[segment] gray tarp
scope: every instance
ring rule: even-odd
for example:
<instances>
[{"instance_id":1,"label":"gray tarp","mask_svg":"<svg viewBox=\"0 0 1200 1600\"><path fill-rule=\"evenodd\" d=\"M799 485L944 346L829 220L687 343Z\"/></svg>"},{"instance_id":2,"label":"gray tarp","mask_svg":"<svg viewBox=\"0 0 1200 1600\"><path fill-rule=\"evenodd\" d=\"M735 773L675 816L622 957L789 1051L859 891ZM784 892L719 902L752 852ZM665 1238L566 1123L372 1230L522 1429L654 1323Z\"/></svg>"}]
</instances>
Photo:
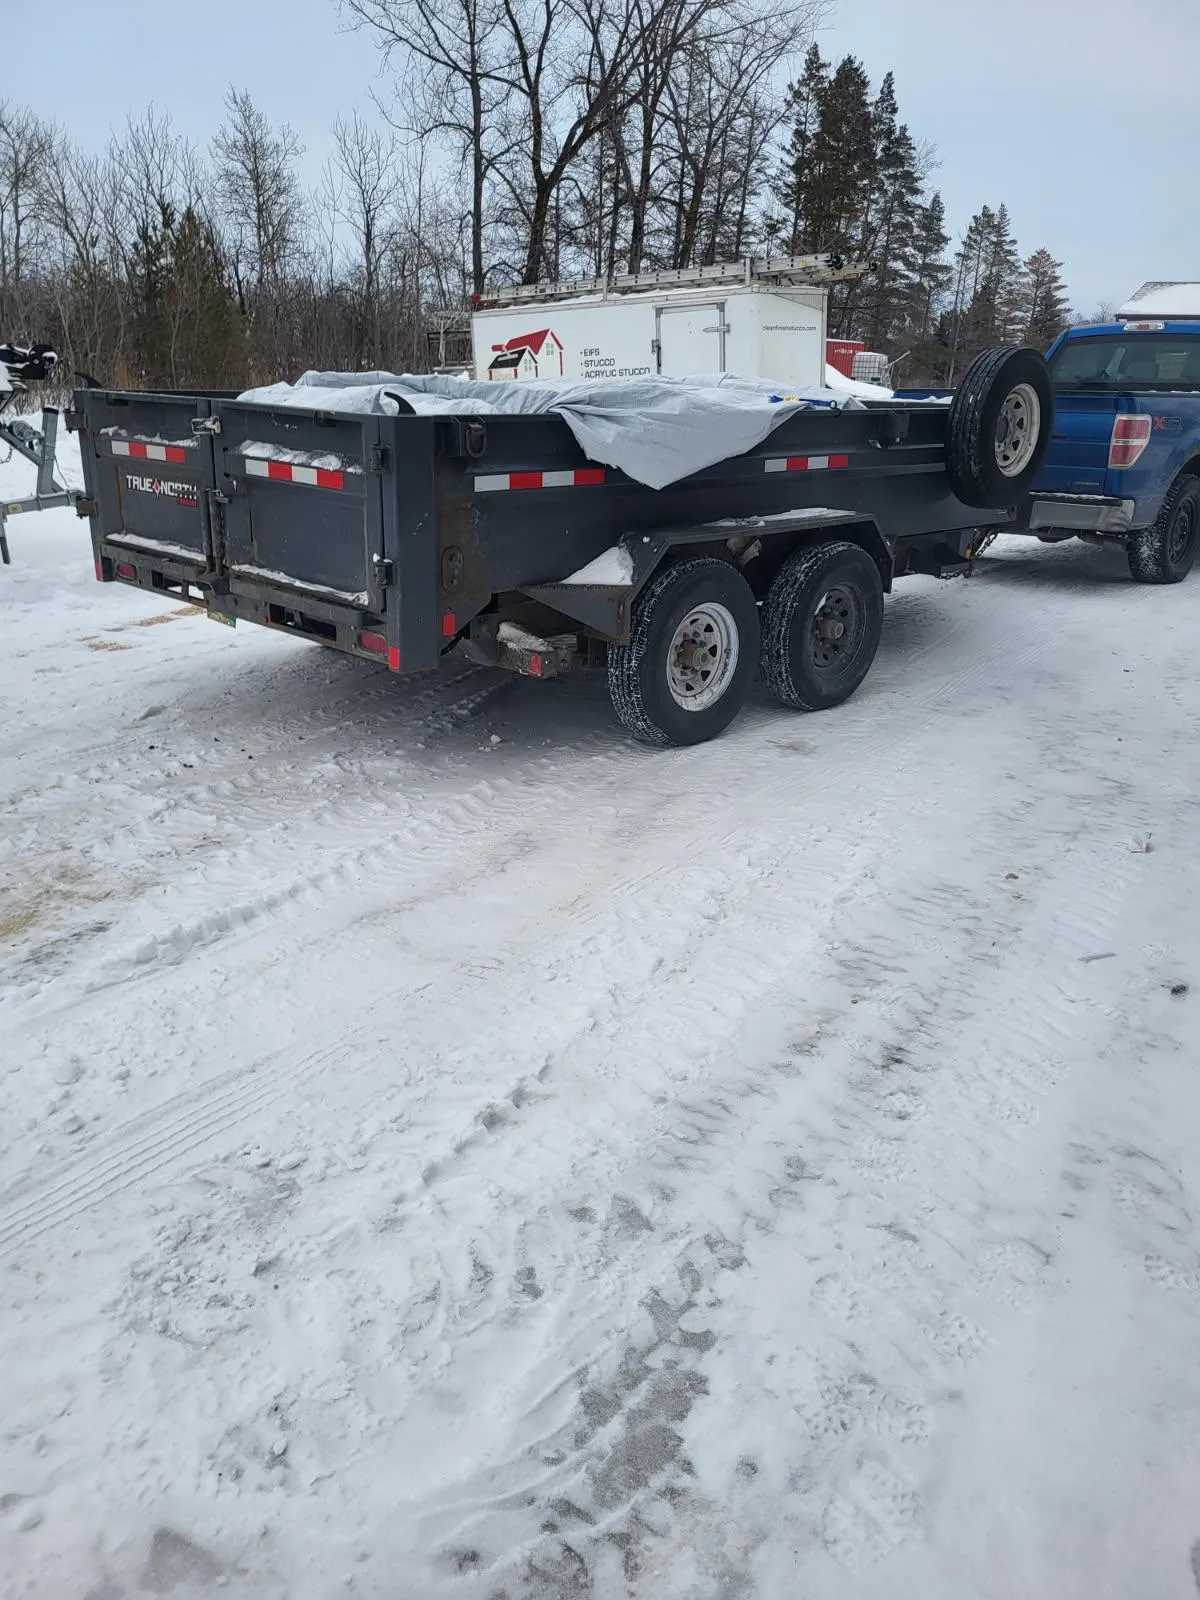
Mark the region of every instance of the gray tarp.
<instances>
[{"instance_id":1,"label":"gray tarp","mask_svg":"<svg viewBox=\"0 0 1200 1600\"><path fill-rule=\"evenodd\" d=\"M245 392L240 399L266 404L373 415L397 414L397 396L421 414L557 414L564 418L588 459L613 466L652 488L660 488L707 466L750 450L791 415L802 409L862 409L855 396L823 389L792 392L766 382L723 376L664 378L486 382L447 376L307 372L294 384L281 383Z\"/></svg>"}]
</instances>

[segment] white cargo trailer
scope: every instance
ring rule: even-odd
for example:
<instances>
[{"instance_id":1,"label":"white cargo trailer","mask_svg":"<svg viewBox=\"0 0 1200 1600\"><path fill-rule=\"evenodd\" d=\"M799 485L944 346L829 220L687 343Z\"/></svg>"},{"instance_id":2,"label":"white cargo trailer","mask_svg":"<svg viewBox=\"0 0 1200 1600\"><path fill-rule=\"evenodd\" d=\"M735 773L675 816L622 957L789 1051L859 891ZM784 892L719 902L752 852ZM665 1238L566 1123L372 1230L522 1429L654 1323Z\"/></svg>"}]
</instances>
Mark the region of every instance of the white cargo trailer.
<instances>
[{"instance_id":1,"label":"white cargo trailer","mask_svg":"<svg viewBox=\"0 0 1200 1600\"><path fill-rule=\"evenodd\" d=\"M714 375L724 373L770 381L785 389L820 387L825 381L828 284L860 275L866 268L846 266L837 257L811 256L735 263L680 272L649 272L606 280L542 284L498 291L481 304L471 319L475 377L494 382L570 378Z\"/></svg>"}]
</instances>

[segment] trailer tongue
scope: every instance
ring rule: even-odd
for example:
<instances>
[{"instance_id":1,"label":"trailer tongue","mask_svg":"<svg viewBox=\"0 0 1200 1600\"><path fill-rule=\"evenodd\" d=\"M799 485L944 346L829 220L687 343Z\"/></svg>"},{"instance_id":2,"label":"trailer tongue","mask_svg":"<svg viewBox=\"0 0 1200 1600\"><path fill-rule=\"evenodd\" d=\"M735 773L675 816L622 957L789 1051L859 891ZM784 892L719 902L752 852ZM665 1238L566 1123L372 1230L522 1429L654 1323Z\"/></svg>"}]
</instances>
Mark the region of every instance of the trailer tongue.
<instances>
[{"instance_id":1,"label":"trailer tongue","mask_svg":"<svg viewBox=\"0 0 1200 1600\"><path fill-rule=\"evenodd\" d=\"M630 731L651 744L687 744L715 736L737 713L760 655L767 683L783 704L817 710L848 698L868 669L878 643L882 596L903 573L964 571L980 531L1005 524L1028 487L1050 434L1051 395L1044 363L1031 351L1003 351L980 358L948 408L920 404L774 410L773 427L753 446L653 490L612 464L589 460L565 419L553 414L452 414L441 396L435 414L346 414L205 395L184 396L80 391L70 420L80 431L98 576L195 599L224 620L259 622L411 673L428 669L458 643L478 658L544 677L577 663L607 664L614 705Z\"/></svg>"}]
</instances>

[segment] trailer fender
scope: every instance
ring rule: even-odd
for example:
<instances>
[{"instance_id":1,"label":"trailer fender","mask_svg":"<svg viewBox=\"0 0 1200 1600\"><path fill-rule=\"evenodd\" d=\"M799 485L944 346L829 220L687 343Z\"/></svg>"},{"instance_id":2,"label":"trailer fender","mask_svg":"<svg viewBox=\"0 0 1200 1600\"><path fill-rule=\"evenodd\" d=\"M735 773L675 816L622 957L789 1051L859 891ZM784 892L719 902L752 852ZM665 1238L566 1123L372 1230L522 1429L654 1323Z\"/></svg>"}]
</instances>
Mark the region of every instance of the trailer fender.
<instances>
[{"instance_id":1,"label":"trailer fender","mask_svg":"<svg viewBox=\"0 0 1200 1600\"><path fill-rule=\"evenodd\" d=\"M622 584L559 582L524 587L519 593L612 643L628 644L632 603L663 563L683 554L720 555L744 572L760 600L780 564L795 550L826 542L835 531L838 539L861 546L877 565L885 593L891 590L894 566L892 553L873 521L851 511L795 511L772 516L729 519L688 527L624 534L618 545L630 560L630 580Z\"/></svg>"}]
</instances>

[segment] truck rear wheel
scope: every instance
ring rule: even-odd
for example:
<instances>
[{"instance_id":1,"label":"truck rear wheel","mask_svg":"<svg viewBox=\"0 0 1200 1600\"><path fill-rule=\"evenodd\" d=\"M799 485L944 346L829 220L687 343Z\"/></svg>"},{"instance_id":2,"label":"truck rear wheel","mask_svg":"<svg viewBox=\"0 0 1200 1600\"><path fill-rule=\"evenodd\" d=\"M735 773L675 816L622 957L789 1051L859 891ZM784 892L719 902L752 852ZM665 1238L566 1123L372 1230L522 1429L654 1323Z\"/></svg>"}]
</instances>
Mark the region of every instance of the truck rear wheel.
<instances>
[{"instance_id":1,"label":"truck rear wheel","mask_svg":"<svg viewBox=\"0 0 1200 1600\"><path fill-rule=\"evenodd\" d=\"M743 705L759 656L759 621L754 595L743 577L726 562L706 557L678 562L659 571L634 602L629 644L608 647L608 680L611 699L620 721L639 741L660 747L700 744L724 731Z\"/></svg>"},{"instance_id":2,"label":"truck rear wheel","mask_svg":"<svg viewBox=\"0 0 1200 1600\"><path fill-rule=\"evenodd\" d=\"M956 497L969 507L1000 508L1016 506L1031 488L1050 441L1053 417L1053 390L1047 364L1036 351L1009 346L983 352L969 367L951 402L946 435L946 470Z\"/></svg>"},{"instance_id":3,"label":"truck rear wheel","mask_svg":"<svg viewBox=\"0 0 1200 1600\"><path fill-rule=\"evenodd\" d=\"M1136 582L1151 584L1169 584L1181 582L1191 570L1196 558L1198 537L1200 533L1200 485L1194 477L1179 478L1169 492L1153 526L1131 534L1126 547L1131 575Z\"/></svg>"},{"instance_id":4,"label":"truck rear wheel","mask_svg":"<svg viewBox=\"0 0 1200 1600\"><path fill-rule=\"evenodd\" d=\"M875 561L857 545L838 541L798 551L787 560L771 586L763 609L762 667L765 680L775 698L790 708L808 711L826 710L847 700L861 684L875 657L882 629L883 605L882 581Z\"/></svg>"}]
</instances>

